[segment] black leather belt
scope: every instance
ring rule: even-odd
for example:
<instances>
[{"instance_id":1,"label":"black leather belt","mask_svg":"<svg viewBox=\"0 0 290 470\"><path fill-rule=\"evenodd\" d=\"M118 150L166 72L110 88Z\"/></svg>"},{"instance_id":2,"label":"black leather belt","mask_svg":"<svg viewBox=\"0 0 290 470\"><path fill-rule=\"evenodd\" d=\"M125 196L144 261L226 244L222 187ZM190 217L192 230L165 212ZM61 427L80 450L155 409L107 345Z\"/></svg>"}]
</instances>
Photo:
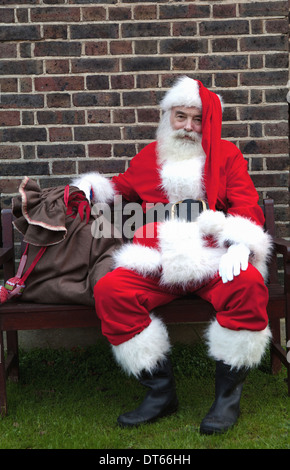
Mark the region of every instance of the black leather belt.
<instances>
[{"instance_id":1,"label":"black leather belt","mask_svg":"<svg viewBox=\"0 0 290 470\"><path fill-rule=\"evenodd\" d=\"M169 204L158 203L156 204L146 212L146 223L153 222L162 222L165 220L170 220L177 219L184 220L190 222L194 222L201 213L209 208L208 204L204 200L184 199L186 200L179 201L175 203L167 203Z\"/></svg>"},{"instance_id":2,"label":"black leather belt","mask_svg":"<svg viewBox=\"0 0 290 470\"><path fill-rule=\"evenodd\" d=\"M207 203L203 200L186 199L173 204L172 203L171 214L170 219L179 219L191 222L195 221L202 211L203 212L209 208Z\"/></svg>"}]
</instances>

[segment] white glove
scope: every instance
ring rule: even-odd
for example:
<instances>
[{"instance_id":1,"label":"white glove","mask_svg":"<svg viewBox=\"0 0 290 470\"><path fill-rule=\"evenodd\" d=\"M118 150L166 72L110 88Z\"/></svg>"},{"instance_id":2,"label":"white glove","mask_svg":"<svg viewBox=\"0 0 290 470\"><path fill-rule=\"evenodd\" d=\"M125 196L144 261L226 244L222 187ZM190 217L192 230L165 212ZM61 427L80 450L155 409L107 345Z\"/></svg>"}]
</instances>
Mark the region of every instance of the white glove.
<instances>
[{"instance_id":1,"label":"white glove","mask_svg":"<svg viewBox=\"0 0 290 470\"><path fill-rule=\"evenodd\" d=\"M238 276L242 270L243 271L247 270L250 252L249 248L245 245L241 243L238 244L234 244L229 247L227 253L222 256L220 261L219 268L219 275L221 276L223 283L226 283L233 280L234 276Z\"/></svg>"},{"instance_id":2,"label":"white glove","mask_svg":"<svg viewBox=\"0 0 290 470\"><path fill-rule=\"evenodd\" d=\"M97 202L104 203L110 203L114 200L115 190L114 186L109 179L97 172L93 172L84 174L77 178L72 181L71 185L75 186L84 192L88 201L93 203Z\"/></svg>"},{"instance_id":3,"label":"white glove","mask_svg":"<svg viewBox=\"0 0 290 470\"><path fill-rule=\"evenodd\" d=\"M90 203L91 199L91 192L92 186L90 181L87 180L89 179L83 178L75 183L74 185L76 186L85 193L86 197L86 198Z\"/></svg>"}]
</instances>

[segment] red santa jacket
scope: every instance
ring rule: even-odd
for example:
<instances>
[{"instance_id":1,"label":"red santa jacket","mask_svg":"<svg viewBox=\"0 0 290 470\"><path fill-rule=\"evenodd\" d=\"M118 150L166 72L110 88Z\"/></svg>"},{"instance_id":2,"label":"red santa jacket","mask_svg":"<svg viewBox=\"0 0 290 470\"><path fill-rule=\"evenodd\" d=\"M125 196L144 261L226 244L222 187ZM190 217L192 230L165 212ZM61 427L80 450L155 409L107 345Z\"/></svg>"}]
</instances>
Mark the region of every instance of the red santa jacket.
<instances>
[{"instance_id":1,"label":"red santa jacket","mask_svg":"<svg viewBox=\"0 0 290 470\"><path fill-rule=\"evenodd\" d=\"M222 165L220 169L220 182L216 209L224 212L228 214L239 215L249 218L259 225L264 225L264 215L258 203L258 194L250 177L247 170L247 163L240 151L234 144L223 139L221 142ZM125 199L129 201L141 201L144 211L147 203L168 203L168 197L162 189L162 183L160 173L160 166L157 160L156 141L148 145L133 158L127 171L123 174L113 177L112 180L118 192L122 194Z\"/></svg>"},{"instance_id":2,"label":"red santa jacket","mask_svg":"<svg viewBox=\"0 0 290 470\"><path fill-rule=\"evenodd\" d=\"M115 265L135 270L145 276L159 274L162 278L162 282L169 285L175 284L185 287L189 282L201 283L216 274L221 256L225 253L230 243L245 243L251 251L251 261L265 278L267 271L267 260L271 246L270 236L263 231L264 215L258 203L258 195L247 169L247 163L238 148L232 142L221 140L221 161L218 196L215 210L205 210L194 223L181 220L170 220L151 227L146 227L147 241L143 231L140 239L140 230L136 235L133 244L127 244L116 253ZM175 162L167 182L163 169L158 162L156 147L157 143L153 142L140 151L132 160L126 172L114 177L112 181L116 191L129 201L140 202L145 212L149 204L176 202L181 199L189 198L196 199L200 197L200 188L196 193L196 188L202 177L202 169L198 165L198 159L194 158L190 161ZM208 245L209 237L214 240L214 244ZM173 193L177 196L176 201L172 201ZM180 186L181 195L177 194Z\"/></svg>"}]
</instances>

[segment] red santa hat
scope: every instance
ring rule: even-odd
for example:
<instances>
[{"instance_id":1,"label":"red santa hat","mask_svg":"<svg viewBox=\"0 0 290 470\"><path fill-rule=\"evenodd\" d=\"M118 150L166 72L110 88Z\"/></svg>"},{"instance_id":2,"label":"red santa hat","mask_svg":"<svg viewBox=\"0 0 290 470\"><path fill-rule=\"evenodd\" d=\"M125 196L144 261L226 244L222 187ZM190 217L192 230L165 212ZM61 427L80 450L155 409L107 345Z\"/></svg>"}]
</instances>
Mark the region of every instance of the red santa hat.
<instances>
[{"instance_id":1,"label":"red santa hat","mask_svg":"<svg viewBox=\"0 0 290 470\"><path fill-rule=\"evenodd\" d=\"M160 104L162 110L167 111L176 106L196 107L202 110L202 145L206 155L205 172L205 185L209 207L210 209L215 210L215 206L217 198L219 185L220 161L221 156L220 153L221 129L222 123L222 100L220 96L207 89L199 80L195 80L185 76L179 78L172 88L166 93Z\"/></svg>"}]
</instances>

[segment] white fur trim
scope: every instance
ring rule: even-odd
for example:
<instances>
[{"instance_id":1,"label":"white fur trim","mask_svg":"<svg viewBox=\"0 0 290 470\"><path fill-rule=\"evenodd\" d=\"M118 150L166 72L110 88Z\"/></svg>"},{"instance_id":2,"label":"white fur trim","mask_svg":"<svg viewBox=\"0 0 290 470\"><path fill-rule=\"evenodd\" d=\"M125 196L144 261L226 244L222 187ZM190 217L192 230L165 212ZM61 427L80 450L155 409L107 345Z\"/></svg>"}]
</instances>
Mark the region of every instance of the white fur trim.
<instances>
[{"instance_id":1,"label":"white fur trim","mask_svg":"<svg viewBox=\"0 0 290 470\"><path fill-rule=\"evenodd\" d=\"M214 360L219 361L220 360L234 368L239 368L244 367L251 368L257 366L260 362L271 339L271 333L268 326L263 330L259 331L241 330L231 330L220 326L217 320L214 320L207 329L206 336L210 355Z\"/></svg>"},{"instance_id":2,"label":"white fur trim","mask_svg":"<svg viewBox=\"0 0 290 470\"><path fill-rule=\"evenodd\" d=\"M207 210L202 213L195 222L189 223L183 220L171 220L160 223L158 231L159 250L137 244L126 245L117 252L115 258L115 266L134 270L144 276L157 275L161 273L161 281L165 286L177 285L185 288L190 283L200 284L208 279L212 278L218 271L221 257L226 253L229 245L234 244L244 244L251 252L249 261L262 275L265 280L267 276L267 263L272 248L271 236L263 231L263 228L249 220L239 216L225 216L222 212ZM213 236L215 246L207 246L206 236Z\"/></svg>"},{"instance_id":3,"label":"white fur trim","mask_svg":"<svg viewBox=\"0 0 290 470\"><path fill-rule=\"evenodd\" d=\"M92 202L94 203L98 202L103 203L108 203L112 202L115 194L115 190L113 185L111 181L102 175L97 172L83 174L79 177L74 179L71 184L72 185L77 187L84 191L88 200L90 200L90 191L92 188L93 194L93 198Z\"/></svg>"},{"instance_id":4,"label":"white fur trim","mask_svg":"<svg viewBox=\"0 0 290 470\"><path fill-rule=\"evenodd\" d=\"M196 107L202 110L202 103L199 92L199 85L197 81L186 76L181 76L176 82L166 93L160 104L162 110L167 111L176 106ZM217 95L220 101L222 110L224 106L222 97L218 93Z\"/></svg>"},{"instance_id":5,"label":"white fur trim","mask_svg":"<svg viewBox=\"0 0 290 470\"><path fill-rule=\"evenodd\" d=\"M179 78L172 88L168 90L160 104L162 110L166 111L176 106L196 107L202 110L202 104L199 93L199 86L197 81L186 76L184 76Z\"/></svg>"},{"instance_id":6,"label":"white fur trim","mask_svg":"<svg viewBox=\"0 0 290 470\"><path fill-rule=\"evenodd\" d=\"M221 234L224 229L224 226L226 217L224 213L219 211L206 210L201 213L198 219L199 229L200 227L200 233L204 236L214 235L215 237L219 234Z\"/></svg>"},{"instance_id":7,"label":"white fur trim","mask_svg":"<svg viewBox=\"0 0 290 470\"><path fill-rule=\"evenodd\" d=\"M161 168L160 173L162 184L162 189L166 192L169 202L175 202L189 198L194 199L201 199L204 197L203 176L203 170L205 158L202 154L201 156L192 158L188 160L178 161L169 161L164 163Z\"/></svg>"},{"instance_id":8,"label":"white fur trim","mask_svg":"<svg viewBox=\"0 0 290 470\"><path fill-rule=\"evenodd\" d=\"M138 377L142 371L152 372L156 366L158 362L164 360L170 349L170 344L167 329L163 322L158 318L151 314L151 322L147 328L129 340L117 346L112 345L112 351L117 362L123 369L127 373Z\"/></svg>"},{"instance_id":9,"label":"white fur trim","mask_svg":"<svg viewBox=\"0 0 290 470\"><path fill-rule=\"evenodd\" d=\"M161 255L159 251L153 248L137 244L127 243L129 244L124 245L119 249L115 251L113 255L114 265L115 268L120 267L133 270L143 276L157 275L161 268Z\"/></svg>"},{"instance_id":10,"label":"white fur trim","mask_svg":"<svg viewBox=\"0 0 290 470\"><path fill-rule=\"evenodd\" d=\"M206 246L206 242L201 234L198 222L190 223L180 220L171 220L160 225L159 232L159 241L161 252L162 271L161 278L161 282L166 285L177 284L185 288L189 282L200 283L207 279L212 278L218 270L220 256L226 252L226 248L212 247Z\"/></svg>"},{"instance_id":11,"label":"white fur trim","mask_svg":"<svg viewBox=\"0 0 290 470\"><path fill-rule=\"evenodd\" d=\"M218 241L220 245L228 243L230 244L234 243L238 244L241 243L247 246L251 252L250 262L257 268L265 280L267 276L267 262L271 254L272 248L272 237L259 226L249 219L239 216L233 216L231 215L226 217L223 230L218 234Z\"/></svg>"}]
</instances>

